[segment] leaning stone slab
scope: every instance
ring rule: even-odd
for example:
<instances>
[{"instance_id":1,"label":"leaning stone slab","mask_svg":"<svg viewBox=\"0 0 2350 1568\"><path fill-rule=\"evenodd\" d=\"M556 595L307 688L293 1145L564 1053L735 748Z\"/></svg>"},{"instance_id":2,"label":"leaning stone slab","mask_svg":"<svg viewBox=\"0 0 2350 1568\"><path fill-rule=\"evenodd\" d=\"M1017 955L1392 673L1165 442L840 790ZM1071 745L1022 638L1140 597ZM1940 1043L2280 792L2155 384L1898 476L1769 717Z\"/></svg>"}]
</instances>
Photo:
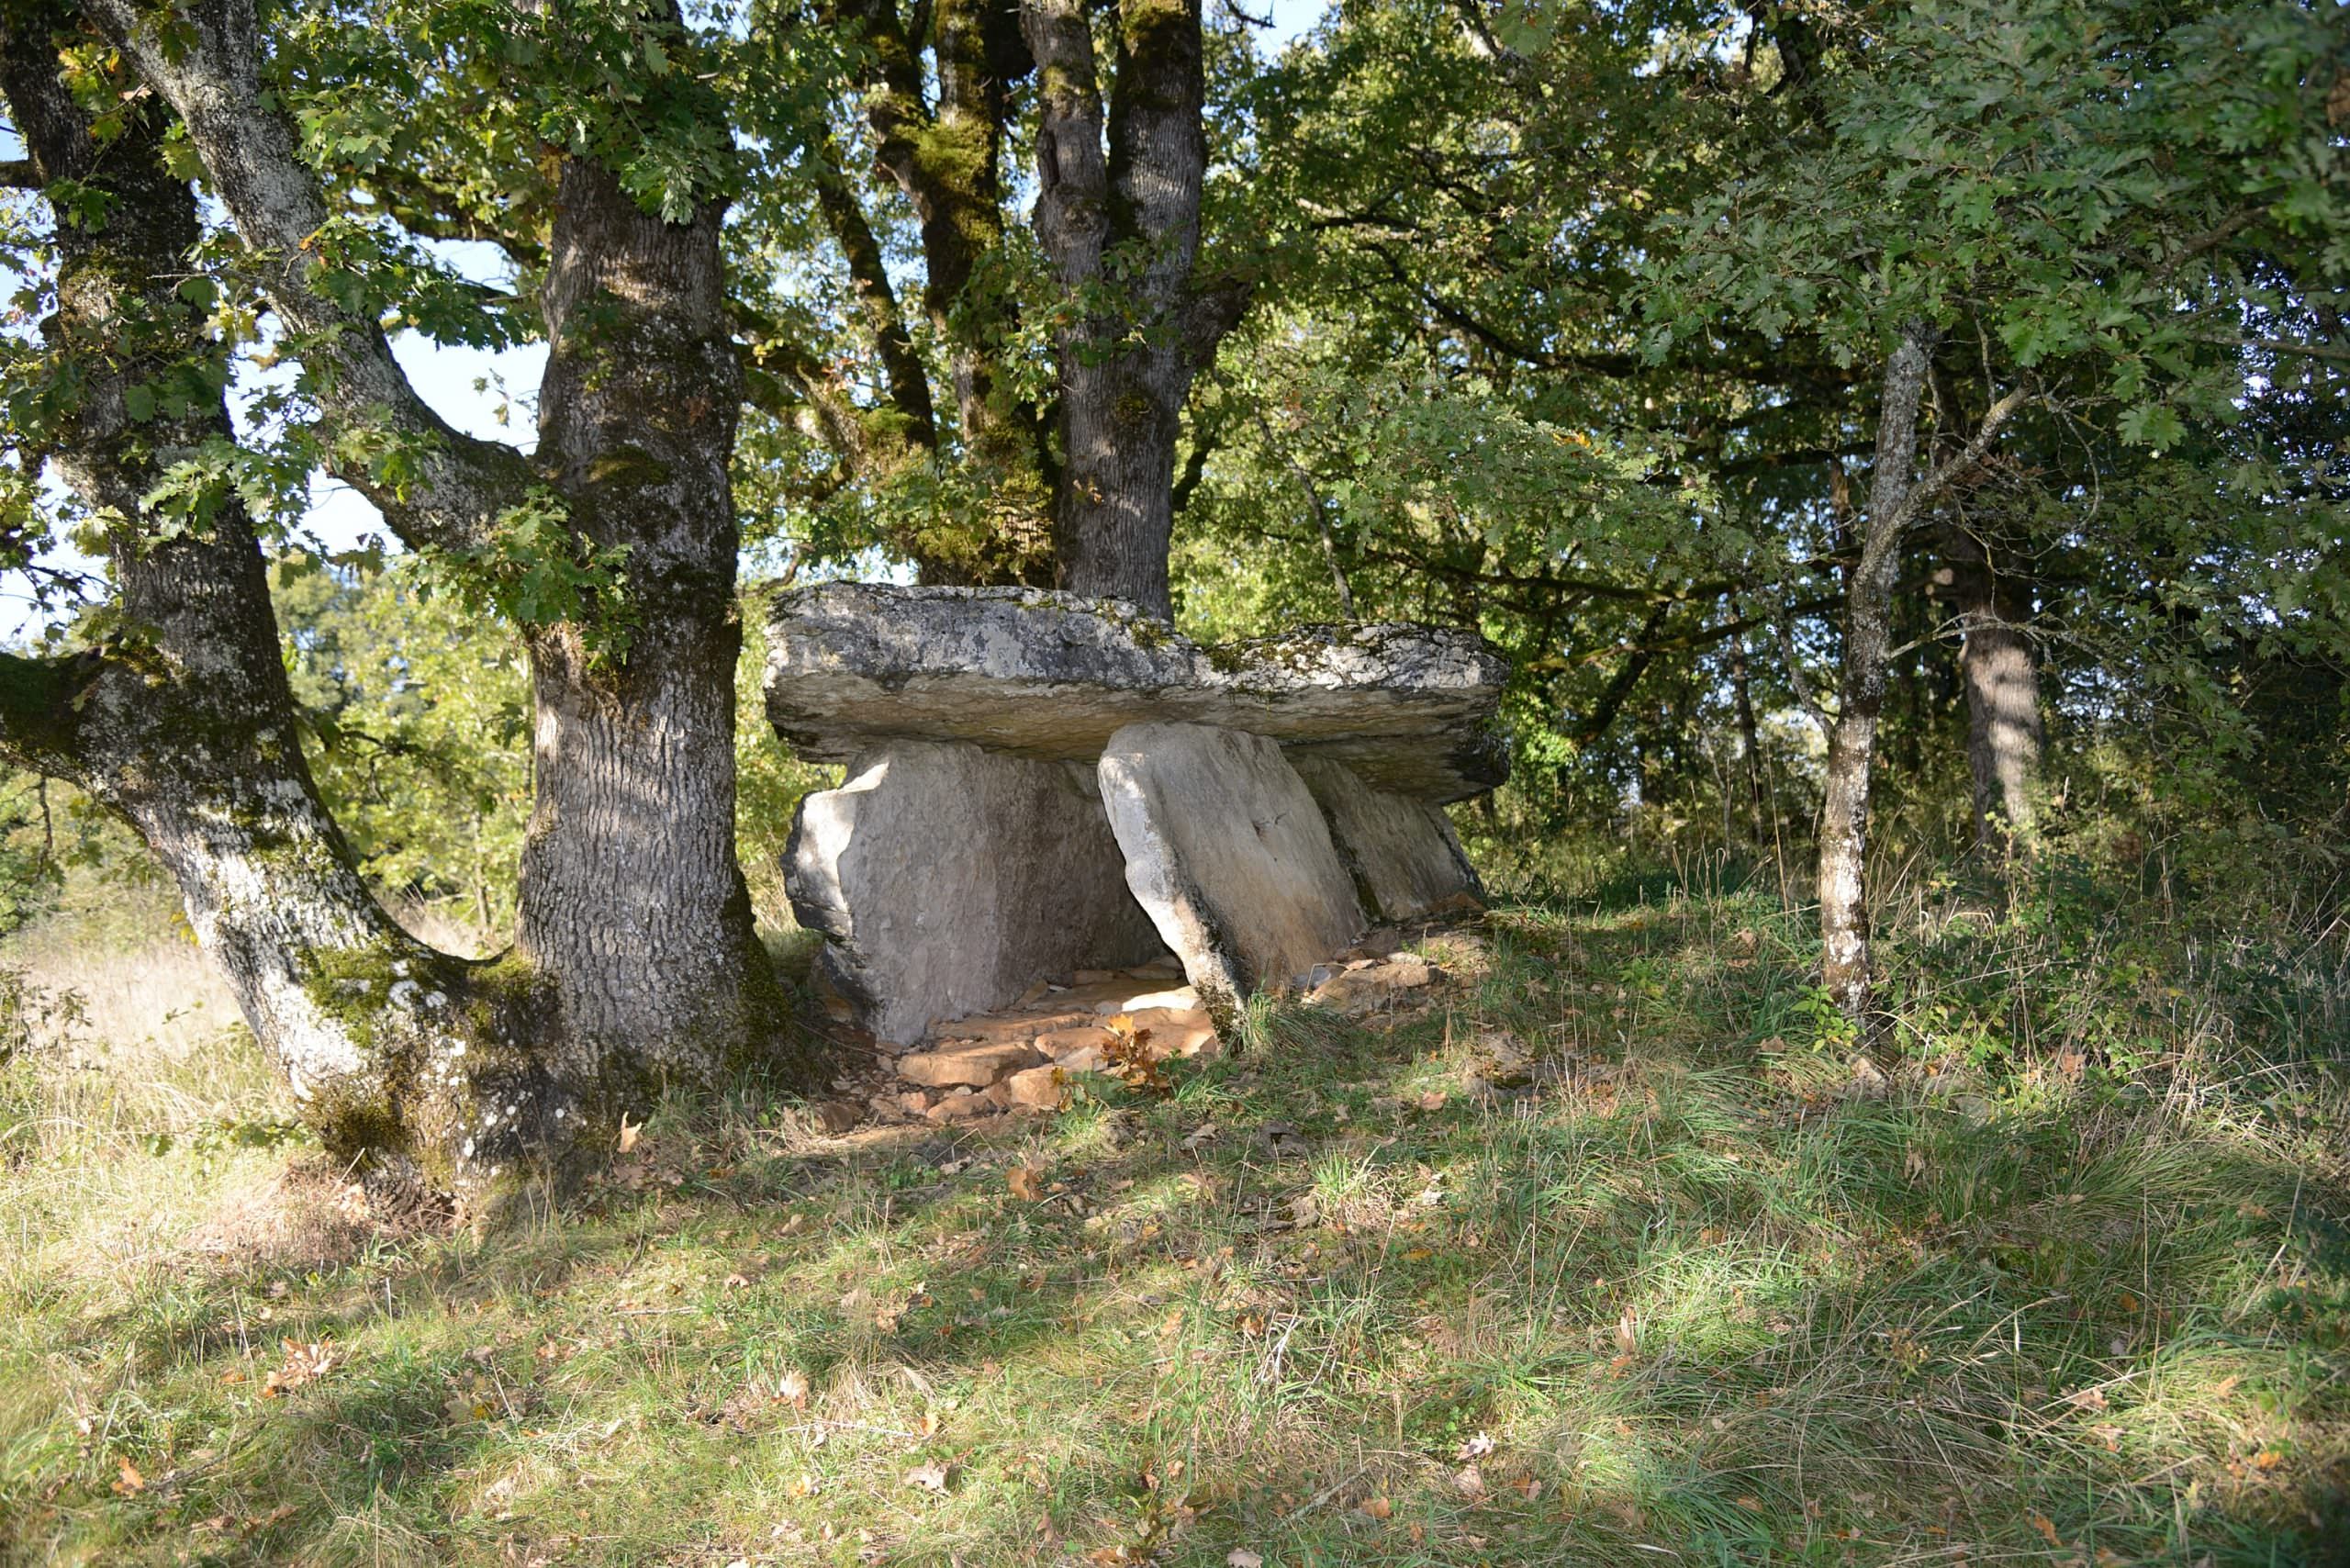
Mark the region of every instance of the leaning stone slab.
<instances>
[{"instance_id":1,"label":"leaning stone slab","mask_svg":"<svg viewBox=\"0 0 2350 1568\"><path fill-rule=\"evenodd\" d=\"M831 583L784 592L770 606L767 700L770 722L803 757L843 761L876 745L899 739L960 740L1034 758L1094 762L1114 732L1137 722L1205 724L1271 736L1297 755L1321 755L1344 763L1374 789L1438 802L1468 798L1504 781L1507 762L1494 719L1507 667L1473 632L1404 624L1308 628L1277 637L1213 648L1198 645L1125 603L1028 588L958 588Z\"/></svg>"},{"instance_id":2,"label":"leaning stone slab","mask_svg":"<svg viewBox=\"0 0 2350 1568\"><path fill-rule=\"evenodd\" d=\"M1337 856L1351 876L1366 911L1381 922L1400 923L1484 902L1483 888L1448 817L1438 806L1411 797L1371 789L1346 766L1326 757L1302 756L1293 759L1296 769L1323 810Z\"/></svg>"},{"instance_id":3,"label":"leaning stone slab","mask_svg":"<svg viewBox=\"0 0 2350 1568\"><path fill-rule=\"evenodd\" d=\"M901 1046L921 1040L936 1022L1003 1006L1020 997L1041 974L1140 965L1164 950L1151 922L1134 902L1090 770L1069 764L991 754L968 744L901 742L857 757L843 787L804 799L786 854L786 889L800 922L828 937L820 972L878 1040Z\"/></svg>"},{"instance_id":4,"label":"leaning stone slab","mask_svg":"<svg viewBox=\"0 0 2350 1568\"><path fill-rule=\"evenodd\" d=\"M1125 879L1217 1022L1229 1025L1239 1002L1259 988L1276 988L1359 938L1366 924L1350 879L1333 847L1322 812L1277 744L1261 735L1203 725L1156 723L1125 726L1110 736L1098 763L1102 799L1125 862Z\"/></svg>"}]
</instances>

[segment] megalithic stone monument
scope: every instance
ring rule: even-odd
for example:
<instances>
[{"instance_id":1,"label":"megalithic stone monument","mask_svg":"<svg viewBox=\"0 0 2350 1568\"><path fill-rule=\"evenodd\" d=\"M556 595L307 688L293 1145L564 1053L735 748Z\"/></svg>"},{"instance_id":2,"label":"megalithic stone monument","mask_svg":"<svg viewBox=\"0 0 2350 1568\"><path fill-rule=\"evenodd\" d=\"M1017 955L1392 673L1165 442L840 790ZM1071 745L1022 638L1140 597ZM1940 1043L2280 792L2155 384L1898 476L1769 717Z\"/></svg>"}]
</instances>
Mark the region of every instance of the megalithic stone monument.
<instances>
[{"instance_id":1,"label":"megalithic stone monument","mask_svg":"<svg viewBox=\"0 0 2350 1568\"><path fill-rule=\"evenodd\" d=\"M770 609L767 711L778 734L804 757L846 763L847 781L803 801L788 857L786 886L800 920L828 938L820 973L880 1041L909 1046L943 1022L1011 1002L1041 979L1141 963L1165 944L1212 1008L1225 1013L1255 990L1281 987L1380 922L1402 921L1482 900L1482 888L1439 807L1488 790L1505 778L1505 749L1494 720L1507 666L1473 632L1402 624L1315 628L1224 647L1202 647L1125 603L1027 588L980 589L827 584L779 594Z\"/></svg>"}]
</instances>

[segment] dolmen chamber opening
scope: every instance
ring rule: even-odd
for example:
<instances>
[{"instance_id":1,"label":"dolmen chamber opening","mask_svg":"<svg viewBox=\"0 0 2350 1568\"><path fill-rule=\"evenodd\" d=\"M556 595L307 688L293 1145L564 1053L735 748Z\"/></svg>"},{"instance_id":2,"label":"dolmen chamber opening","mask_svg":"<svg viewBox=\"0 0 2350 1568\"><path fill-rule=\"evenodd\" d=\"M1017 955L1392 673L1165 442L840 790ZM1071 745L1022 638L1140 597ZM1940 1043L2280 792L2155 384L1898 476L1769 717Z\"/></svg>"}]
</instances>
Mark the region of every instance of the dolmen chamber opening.
<instances>
[{"instance_id":1,"label":"dolmen chamber opening","mask_svg":"<svg viewBox=\"0 0 2350 1568\"><path fill-rule=\"evenodd\" d=\"M1318 626L1238 644L1202 647L1126 603L1030 588L951 588L831 583L778 594L771 605L766 702L775 730L804 757L846 764L843 785L804 798L787 850L786 890L800 923L824 935L817 980L878 1043L901 1048L1080 973L1179 968L1220 1025L1252 991L1305 983L1316 966L1357 944L1369 929L1477 907L1483 891L1441 807L1488 791L1506 778L1506 751L1494 720L1507 666L1474 632L1405 624Z\"/></svg>"}]
</instances>

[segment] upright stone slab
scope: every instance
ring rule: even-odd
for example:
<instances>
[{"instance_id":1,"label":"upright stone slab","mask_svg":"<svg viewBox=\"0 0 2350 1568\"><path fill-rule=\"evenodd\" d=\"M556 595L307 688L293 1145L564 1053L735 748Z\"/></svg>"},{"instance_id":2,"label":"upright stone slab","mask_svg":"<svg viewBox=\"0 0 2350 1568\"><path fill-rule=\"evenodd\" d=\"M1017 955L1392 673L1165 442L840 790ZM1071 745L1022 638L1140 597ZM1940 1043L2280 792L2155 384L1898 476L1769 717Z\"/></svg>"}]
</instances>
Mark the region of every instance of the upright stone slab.
<instances>
[{"instance_id":1,"label":"upright stone slab","mask_svg":"<svg viewBox=\"0 0 2350 1568\"><path fill-rule=\"evenodd\" d=\"M1348 871L1367 912L1384 923L1399 923L1485 901L1483 889L1448 818L1439 807L1407 796L1372 789L1346 766L1325 757L1303 756L1291 760L1324 812L1339 859Z\"/></svg>"},{"instance_id":2,"label":"upright stone slab","mask_svg":"<svg viewBox=\"0 0 2350 1568\"><path fill-rule=\"evenodd\" d=\"M1321 811L1277 743L1261 735L1190 723L1138 723L1111 734L1098 764L1102 800L1125 863L1125 880L1212 1011L1225 1014L1256 989L1277 988L1358 940L1366 924L1350 879L1337 855Z\"/></svg>"},{"instance_id":3,"label":"upright stone slab","mask_svg":"<svg viewBox=\"0 0 2350 1568\"><path fill-rule=\"evenodd\" d=\"M878 1039L901 1046L919 1041L936 1022L1005 1005L1039 979L1084 968L1120 968L1145 963L1163 951L1157 930L1128 891L1119 846L1113 837L1091 771L1078 765L1005 756L963 743L895 742L857 756L843 787L804 799L786 854L786 889L800 922L827 936L821 970Z\"/></svg>"}]
</instances>

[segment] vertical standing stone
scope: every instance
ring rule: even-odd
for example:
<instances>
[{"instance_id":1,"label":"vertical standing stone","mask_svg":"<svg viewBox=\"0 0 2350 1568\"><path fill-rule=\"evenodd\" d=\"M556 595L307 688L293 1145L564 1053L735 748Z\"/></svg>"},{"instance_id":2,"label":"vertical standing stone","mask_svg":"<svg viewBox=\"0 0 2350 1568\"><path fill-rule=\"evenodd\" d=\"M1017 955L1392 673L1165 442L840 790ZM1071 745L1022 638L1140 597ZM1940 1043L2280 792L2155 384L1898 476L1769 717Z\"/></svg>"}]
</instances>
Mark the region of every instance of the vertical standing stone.
<instances>
[{"instance_id":1,"label":"vertical standing stone","mask_svg":"<svg viewBox=\"0 0 2350 1568\"><path fill-rule=\"evenodd\" d=\"M1368 912L1383 922L1402 922L1483 902L1483 889L1446 814L1436 805L1404 795L1374 790L1345 765L1326 758L1292 755L1292 763L1323 810L1335 847Z\"/></svg>"},{"instance_id":2,"label":"vertical standing stone","mask_svg":"<svg viewBox=\"0 0 2350 1568\"><path fill-rule=\"evenodd\" d=\"M1098 765L1102 799L1125 862L1126 881L1212 1009L1225 1015L1254 990L1278 987L1356 941L1366 924L1352 882L1333 846L1321 810L1277 743L1260 735L1197 724L1139 722L1113 734Z\"/></svg>"},{"instance_id":3,"label":"vertical standing stone","mask_svg":"<svg viewBox=\"0 0 2350 1568\"><path fill-rule=\"evenodd\" d=\"M856 757L843 786L803 800L786 856L786 888L800 922L827 936L821 971L878 1040L904 1046L923 1038L934 1022L1003 1006L1040 979L1082 968L1118 968L1143 963L1163 951L1157 931L1127 890L1122 864L1090 771L1079 764L1013 757L959 742L896 742Z\"/></svg>"}]
</instances>

